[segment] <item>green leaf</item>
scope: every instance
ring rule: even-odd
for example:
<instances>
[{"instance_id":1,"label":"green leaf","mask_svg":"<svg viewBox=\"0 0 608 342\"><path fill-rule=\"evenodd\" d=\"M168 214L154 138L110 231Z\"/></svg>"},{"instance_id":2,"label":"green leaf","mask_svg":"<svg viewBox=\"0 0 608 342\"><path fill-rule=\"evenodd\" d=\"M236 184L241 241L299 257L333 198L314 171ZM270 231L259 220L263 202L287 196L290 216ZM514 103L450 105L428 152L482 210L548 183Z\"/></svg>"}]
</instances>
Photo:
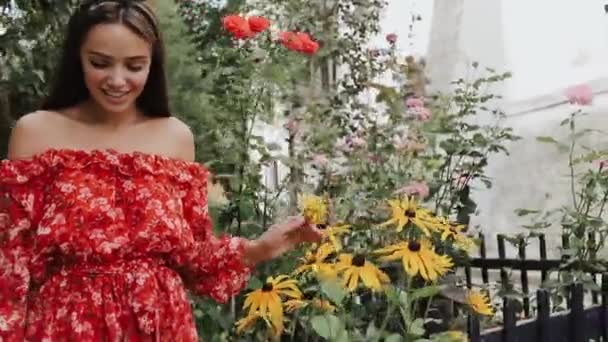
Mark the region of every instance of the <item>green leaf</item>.
<instances>
[{"instance_id":1,"label":"green leaf","mask_svg":"<svg viewBox=\"0 0 608 342\"><path fill-rule=\"evenodd\" d=\"M539 210L535 210L518 208L518 209L515 210L516 215L520 216L525 216L531 214L536 214L540 212Z\"/></svg>"},{"instance_id":2,"label":"green leaf","mask_svg":"<svg viewBox=\"0 0 608 342\"><path fill-rule=\"evenodd\" d=\"M321 282L321 288L323 292L330 300L336 304L340 304L346 295L346 291L338 282L329 280Z\"/></svg>"},{"instance_id":3,"label":"green leaf","mask_svg":"<svg viewBox=\"0 0 608 342\"><path fill-rule=\"evenodd\" d=\"M282 146L280 144L276 143L267 143L266 146L267 149L271 151L277 151L282 150Z\"/></svg>"},{"instance_id":4,"label":"green leaf","mask_svg":"<svg viewBox=\"0 0 608 342\"><path fill-rule=\"evenodd\" d=\"M424 335L425 331L424 326L424 321L422 318L418 318L411 323L408 330L408 334L410 334L416 336L420 336Z\"/></svg>"},{"instance_id":5,"label":"green leaf","mask_svg":"<svg viewBox=\"0 0 608 342\"><path fill-rule=\"evenodd\" d=\"M339 318L335 316L330 314L320 315L316 316L311 319L311 323L313 328L318 335L329 340L334 341L340 339L340 341L344 341L344 337L340 336L346 333L343 322Z\"/></svg>"},{"instance_id":6,"label":"green leaf","mask_svg":"<svg viewBox=\"0 0 608 342\"><path fill-rule=\"evenodd\" d=\"M368 326L366 330L365 339L369 341L375 340L377 337L379 333L379 332L376 327L374 322L372 320Z\"/></svg>"},{"instance_id":7,"label":"green leaf","mask_svg":"<svg viewBox=\"0 0 608 342\"><path fill-rule=\"evenodd\" d=\"M538 142L547 143L559 144L559 142L552 137L548 136L538 136L536 139Z\"/></svg>"},{"instance_id":8,"label":"green leaf","mask_svg":"<svg viewBox=\"0 0 608 342\"><path fill-rule=\"evenodd\" d=\"M408 293L405 291L401 291L399 294L399 302L402 307L407 307L409 298Z\"/></svg>"},{"instance_id":9,"label":"green leaf","mask_svg":"<svg viewBox=\"0 0 608 342\"><path fill-rule=\"evenodd\" d=\"M386 342L401 342L403 340L401 336L398 334L392 334L388 336L383 340Z\"/></svg>"},{"instance_id":10,"label":"green leaf","mask_svg":"<svg viewBox=\"0 0 608 342\"><path fill-rule=\"evenodd\" d=\"M262 287L263 285L262 281L257 277L253 276L252 276L249 281L248 284L248 289L258 289Z\"/></svg>"},{"instance_id":11,"label":"green leaf","mask_svg":"<svg viewBox=\"0 0 608 342\"><path fill-rule=\"evenodd\" d=\"M387 300L391 303L396 305L399 304L399 294L396 288L392 286L389 286L385 291L385 293Z\"/></svg>"},{"instance_id":12,"label":"green leaf","mask_svg":"<svg viewBox=\"0 0 608 342\"><path fill-rule=\"evenodd\" d=\"M438 286L432 285L417 289L416 290L412 292L412 300L431 297L437 295L441 290L440 286Z\"/></svg>"}]
</instances>

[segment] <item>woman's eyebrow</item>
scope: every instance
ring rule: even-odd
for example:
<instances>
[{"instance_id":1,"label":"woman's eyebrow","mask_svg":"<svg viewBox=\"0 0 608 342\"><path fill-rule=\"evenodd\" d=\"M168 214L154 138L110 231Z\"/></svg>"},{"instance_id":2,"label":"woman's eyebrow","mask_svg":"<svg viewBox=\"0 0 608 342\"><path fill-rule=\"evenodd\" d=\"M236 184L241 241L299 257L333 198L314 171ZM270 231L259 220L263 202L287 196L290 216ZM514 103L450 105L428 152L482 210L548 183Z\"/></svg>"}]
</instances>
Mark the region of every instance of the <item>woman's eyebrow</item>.
<instances>
[{"instance_id":1,"label":"woman's eyebrow","mask_svg":"<svg viewBox=\"0 0 608 342\"><path fill-rule=\"evenodd\" d=\"M114 57L105 54L97 51L88 50L90 51L87 51L88 54L95 55L108 59L114 59ZM126 59L131 60L145 60L149 59L149 56L143 55L137 55L135 56L131 56L126 58Z\"/></svg>"}]
</instances>

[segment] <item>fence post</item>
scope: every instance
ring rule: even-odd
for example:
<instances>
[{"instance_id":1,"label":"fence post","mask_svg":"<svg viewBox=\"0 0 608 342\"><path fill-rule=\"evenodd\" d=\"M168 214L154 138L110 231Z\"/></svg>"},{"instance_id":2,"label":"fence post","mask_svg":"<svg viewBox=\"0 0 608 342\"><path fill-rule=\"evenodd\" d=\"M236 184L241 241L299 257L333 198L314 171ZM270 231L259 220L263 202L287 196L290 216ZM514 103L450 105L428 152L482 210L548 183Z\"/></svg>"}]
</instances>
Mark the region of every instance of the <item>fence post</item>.
<instances>
[{"instance_id":1,"label":"fence post","mask_svg":"<svg viewBox=\"0 0 608 342\"><path fill-rule=\"evenodd\" d=\"M608 273L603 273L602 276L601 292L602 302L602 316L601 320L602 326L602 333L603 341L608 341Z\"/></svg>"},{"instance_id":2,"label":"fence post","mask_svg":"<svg viewBox=\"0 0 608 342\"><path fill-rule=\"evenodd\" d=\"M545 236L544 234L540 234L538 238L539 238L540 259L540 260L544 260L543 261L547 259L546 242ZM547 279L548 275L547 271L543 269L541 272L541 281L544 283Z\"/></svg>"},{"instance_id":3,"label":"fence post","mask_svg":"<svg viewBox=\"0 0 608 342\"><path fill-rule=\"evenodd\" d=\"M549 293L543 289L539 289L537 292L537 308L538 312L537 323L538 342L552 342L550 338L550 333L551 329L549 325L551 307L550 306Z\"/></svg>"},{"instance_id":4,"label":"fence post","mask_svg":"<svg viewBox=\"0 0 608 342\"><path fill-rule=\"evenodd\" d=\"M470 342L481 342L481 334L479 318L475 313L469 313L468 318L468 332L470 340Z\"/></svg>"},{"instance_id":5,"label":"fence post","mask_svg":"<svg viewBox=\"0 0 608 342\"><path fill-rule=\"evenodd\" d=\"M563 233L561 237L562 241L562 249L565 250L570 248L570 235L567 233ZM565 297L566 297L566 305L568 309L571 309L571 305L570 292L569 290L568 292ZM567 262L569 258L565 255L562 253L561 259L562 263L563 263Z\"/></svg>"},{"instance_id":6,"label":"fence post","mask_svg":"<svg viewBox=\"0 0 608 342\"><path fill-rule=\"evenodd\" d=\"M516 316L515 305L514 300L509 298L504 298L503 311L503 342L516 342L517 340L516 322L517 322Z\"/></svg>"},{"instance_id":7,"label":"fence post","mask_svg":"<svg viewBox=\"0 0 608 342\"><path fill-rule=\"evenodd\" d=\"M485 260L487 256L486 252L485 235L482 233L479 234L480 244L480 258ZM484 264L481 269L482 280L485 285L489 284L489 276L488 269L487 269Z\"/></svg>"},{"instance_id":8,"label":"fence post","mask_svg":"<svg viewBox=\"0 0 608 342\"><path fill-rule=\"evenodd\" d=\"M570 342L586 342L586 336L584 314L584 302L583 304L584 295L583 284L577 283L572 286L570 290L571 294L570 328Z\"/></svg>"},{"instance_id":9,"label":"fence post","mask_svg":"<svg viewBox=\"0 0 608 342\"><path fill-rule=\"evenodd\" d=\"M527 270L522 267L520 274L522 289L524 295L523 300L523 306L524 314L526 318L530 316L530 306L528 278ZM522 261L526 260L526 249L525 251L526 246L525 241L522 237L518 243L518 251L519 257Z\"/></svg>"},{"instance_id":10,"label":"fence post","mask_svg":"<svg viewBox=\"0 0 608 342\"><path fill-rule=\"evenodd\" d=\"M497 235L498 250L499 258L504 260L505 258L506 260L506 255L505 242L504 235L500 234ZM509 280L508 274L504 267L501 267L500 272L501 282L501 286L503 289L507 287Z\"/></svg>"}]
</instances>

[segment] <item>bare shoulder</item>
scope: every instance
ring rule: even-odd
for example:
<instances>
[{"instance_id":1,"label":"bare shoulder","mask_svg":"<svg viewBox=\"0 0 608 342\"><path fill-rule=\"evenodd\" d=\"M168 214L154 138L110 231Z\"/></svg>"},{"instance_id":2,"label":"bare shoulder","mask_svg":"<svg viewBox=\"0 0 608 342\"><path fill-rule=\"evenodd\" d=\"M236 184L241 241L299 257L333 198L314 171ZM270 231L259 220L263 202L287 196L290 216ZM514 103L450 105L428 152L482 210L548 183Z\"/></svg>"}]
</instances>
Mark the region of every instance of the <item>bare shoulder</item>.
<instances>
[{"instance_id":1,"label":"bare shoulder","mask_svg":"<svg viewBox=\"0 0 608 342\"><path fill-rule=\"evenodd\" d=\"M165 119L163 123L167 131L167 135L171 141L174 147L172 156L175 158L187 161L194 161L195 157L195 152L194 137L191 129L188 125L178 118L174 117L170 117Z\"/></svg>"},{"instance_id":2,"label":"bare shoulder","mask_svg":"<svg viewBox=\"0 0 608 342\"><path fill-rule=\"evenodd\" d=\"M25 115L16 121L10 135L7 155L9 159L21 159L30 157L42 152L50 147L49 143L51 139L49 135L52 135L56 128L60 119L60 114L55 112L45 111L37 111Z\"/></svg>"}]
</instances>

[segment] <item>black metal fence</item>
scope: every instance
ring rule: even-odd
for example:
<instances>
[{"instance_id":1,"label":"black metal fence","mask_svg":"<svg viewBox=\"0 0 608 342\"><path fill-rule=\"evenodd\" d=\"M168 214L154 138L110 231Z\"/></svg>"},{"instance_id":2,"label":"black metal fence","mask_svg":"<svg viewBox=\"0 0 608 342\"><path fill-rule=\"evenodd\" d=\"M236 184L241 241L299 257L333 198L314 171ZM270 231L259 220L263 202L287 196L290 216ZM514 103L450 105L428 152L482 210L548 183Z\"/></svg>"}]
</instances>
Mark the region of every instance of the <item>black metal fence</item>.
<instances>
[{"instance_id":1,"label":"black metal fence","mask_svg":"<svg viewBox=\"0 0 608 342\"><path fill-rule=\"evenodd\" d=\"M464 269L467 286L472 287L473 280L472 269L479 269L484 284L490 284L489 270L496 270L500 271L500 280L503 285L509 283L508 269L520 272L520 284L522 295L521 306L516 299L508 297L503 298L503 321L501 326L482 330L478 316L471 315L468 319L468 333L472 342L538 342L557 342L608 341L608 274L601 274L601 285L597 284L602 291L589 291L591 296L590 305L585 308L585 291L582 284L576 284L568 288L566 299L566 310L552 314L551 294L545 289L539 288L534 291L530 291L529 272L539 272L542 283L548 279L550 271L561 269L567 260L547 258L545 235L538 235L539 259L528 259L526 255L526 245L523 239L517 243L518 258L507 258L505 242L506 236L497 235L498 258L487 258L485 236L481 235L480 256L472 260ZM569 248L569 237L562 236L562 247ZM534 307L531 306L530 299L535 291L536 301ZM590 272L595 282L598 274ZM520 308L522 312L518 315Z\"/></svg>"}]
</instances>

